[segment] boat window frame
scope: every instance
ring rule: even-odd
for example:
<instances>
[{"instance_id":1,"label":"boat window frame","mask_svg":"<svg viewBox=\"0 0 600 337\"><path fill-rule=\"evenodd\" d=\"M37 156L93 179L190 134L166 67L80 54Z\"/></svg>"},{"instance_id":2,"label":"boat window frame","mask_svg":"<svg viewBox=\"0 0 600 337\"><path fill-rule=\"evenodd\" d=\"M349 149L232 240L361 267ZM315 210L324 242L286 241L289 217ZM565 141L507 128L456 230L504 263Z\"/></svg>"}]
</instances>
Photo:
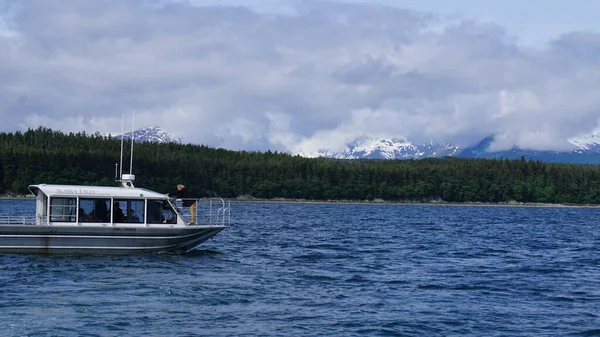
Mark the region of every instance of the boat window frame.
<instances>
[{"instance_id":1,"label":"boat window frame","mask_svg":"<svg viewBox=\"0 0 600 337\"><path fill-rule=\"evenodd\" d=\"M110 223L111 221L110 207L111 203L111 198L107 197L101 197L97 198L89 197L79 197L78 209L83 209L86 215L90 217L89 219L82 219L82 215L79 213L79 222L86 223ZM107 210L99 210L106 213L104 216L97 216L96 211L98 207L103 201ZM90 201L92 202L91 210L87 209L91 207L86 203Z\"/></svg>"},{"instance_id":2,"label":"boat window frame","mask_svg":"<svg viewBox=\"0 0 600 337\"><path fill-rule=\"evenodd\" d=\"M133 223L143 224L146 218L145 214L145 209L146 199L140 198L128 198L113 198L112 201L113 209L111 209L111 213L113 216L112 223L118 224ZM114 205L117 201L124 216L124 221L115 221L114 216ZM132 221L130 216L128 214L129 210L133 210L135 218L136 216L139 221Z\"/></svg>"},{"instance_id":3,"label":"boat window frame","mask_svg":"<svg viewBox=\"0 0 600 337\"><path fill-rule=\"evenodd\" d=\"M76 197L56 196L58 197L49 197L49 222L68 222L73 223L77 222L77 208L78 202ZM60 200L64 201L59 203Z\"/></svg>"},{"instance_id":4,"label":"boat window frame","mask_svg":"<svg viewBox=\"0 0 600 337\"><path fill-rule=\"evenodd\" d=\"M146 224L172 224L177 223L178 213L173 205L166 199L157 199L147 198L147 203L146 212L147 216L146 220ZM169 218L165 216L165 212L170 212L172 216ZM158 209L153 209L155 204L160 204ZM158 210L159 211L157 214L153 214Z\"/></svg>"}]
</instances>

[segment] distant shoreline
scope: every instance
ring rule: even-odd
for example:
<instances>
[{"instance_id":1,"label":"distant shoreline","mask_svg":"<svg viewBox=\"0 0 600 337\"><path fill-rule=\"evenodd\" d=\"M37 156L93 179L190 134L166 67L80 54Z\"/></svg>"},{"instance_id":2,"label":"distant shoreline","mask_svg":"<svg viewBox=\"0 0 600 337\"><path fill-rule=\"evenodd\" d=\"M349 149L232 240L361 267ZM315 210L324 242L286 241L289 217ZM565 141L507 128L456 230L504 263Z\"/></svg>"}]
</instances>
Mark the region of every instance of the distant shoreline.
<instances>
[{"instance_id":1,"label":"distant shoreline","mask_svg":"<svg viewBox=\"0 0 600 337\"><path fill-rule=\"evenodd\" d=\"M438 201L426 202L392 201L362 201L340 200L308 200L286 199L242 199L234 198L229 200L233 203L260 203L283 204L323 204L362 205L389 205L398 206L402 205L421 206L450 206L454 207L463 206L486 207L526 207L549 208L600 208L600 205L582 204L563 204L541 203L527 203L517 202L495 203L473 202L466 202L462 203Z\"/></svg>"},{"instance_id":2,"label":"distant shoreline","mask_svg":"<svg viewBox=\"0 0 600 337\"><path fill-rule=\"evenodd\" d=\"M0 195L0 200L19 200L28 199L35 200L35 196L31 195Z\"/></svg>"},{"instance_id":3,"label":"distant shoreline","mask_svg":"<svg viewBox=\"0 0 600 337\"><path fill-rule=\"evenodd\" d=\"M280 204L320 204L333 205L337 204L344 205L400 205L427 206L455 206L494 207L527 207L550 208L600 208L600 205L586 204L564 204L542 203L507 202L501 203L469 202L459 203L436 200L429 202L405 201L390 201L378 200L372 201L362 200L317 200L295 199L276 198L272 199L264 199L245 196L241 197L226 199L233 203L257 203ZM35 196L31 195L0 195L0 200L35 200Z\"/></svg>"}]
</instances>

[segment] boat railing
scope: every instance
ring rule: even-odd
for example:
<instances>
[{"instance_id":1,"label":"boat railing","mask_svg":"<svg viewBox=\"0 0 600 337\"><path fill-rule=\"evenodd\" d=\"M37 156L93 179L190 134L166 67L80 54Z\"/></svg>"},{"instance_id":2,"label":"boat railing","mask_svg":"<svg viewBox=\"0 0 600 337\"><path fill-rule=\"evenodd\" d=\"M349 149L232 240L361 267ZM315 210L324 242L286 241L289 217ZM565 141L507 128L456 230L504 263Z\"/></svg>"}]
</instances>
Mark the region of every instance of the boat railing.
<instances>
[{"instance_id":1,"label":"boat railing","mask_svg":"<svg viewBox=\"0 0 600 337\"><path fill-rule=\"evenodd\" d=\"M43 219L39 219L34 216L0 216L0 224L7 225L39 225L44 223Z\"/></svg>"},{"instance_id":2,"label":"boat railing","mask_svg":"<svg viewBox=\"0 0 600 337\"><path fill-rule=\"evenodd\" d=\"M230 225L231 221L230 208L230 201L220 198L208 198L202 199L184 198L182 199L172 199L173 204L176 206L178 212L183 218L186 224L195 225ZM194 222L192 222L192 208L195 213L195 217Z\"/></svg>"},{"instance_id":3,"label":"boat railing","mask_svg":"<svg viewBox=\"0 0 600 337\"><path fill-rule=\"evenodd\" d=\"M220 223L224 225L225 224L229 225L231 220L230 213L230 204L229 200L225 201L224 199L218 199L221 203L221 207L218 208L215 220Z\"/></svg>"}]
</instances>

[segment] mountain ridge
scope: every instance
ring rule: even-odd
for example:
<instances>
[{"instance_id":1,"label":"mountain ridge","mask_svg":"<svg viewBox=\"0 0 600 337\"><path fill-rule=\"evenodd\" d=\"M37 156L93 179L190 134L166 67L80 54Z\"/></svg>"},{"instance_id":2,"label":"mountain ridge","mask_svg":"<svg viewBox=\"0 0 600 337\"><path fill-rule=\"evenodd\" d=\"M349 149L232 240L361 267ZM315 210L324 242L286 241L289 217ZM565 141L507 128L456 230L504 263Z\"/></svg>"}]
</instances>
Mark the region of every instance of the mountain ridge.
<instances>
[{"instance_id":1,"label":"mountain ridge","mask_svg":"<svg viewBox=\"0 0 600 337\"><path fill-rule=\"evenodd\" d=\"M428 143L417 145L403 140L366 137L362 137L347 145L345 152L341 153L324 152L321 156L339 159L419 159L431 157L439 157L455 155L459 149L458 146L447 143L443 143L432 141Z\"/></svg>"},{"instance_id":2,"label":"mountain ridge","mask_svg":"<svg viewBox=\"0 0 600 337\"><path fill-rule=\"evenodd\" d=\"M318 157L341 159L367 159L400 160L446 157L495 159L518 159L522 157L529 160L537 160L545 162L580 164L600 164L600 133L579 137L574 137L566 141L574 148L570 151L541 151L516 148L500 151L488 151L495 139L495 135L485 137L473 146L462 148L455 144L440 142L432 140L422 144L415 144L404 139L367 137L361 137L347 144L343 152L322 151L318 153ZM182 144L181 138L177 138L173 135L165 131L160 126L153 126L132 131L135 142L146 142ZM131 139L132 132L123 133L123 139ZM122 135L118 135L113 138L121 139Z\"/></svg>"},{"instance_id":3,"label":"mountain ridge","mask_svg":"<svg viewBox=\"0 0 600 337\"><path fill-rule=\"evenodd\" d=\"M168 133L158 126L152 126L139 129L133 131L133 139L137 142L143 142L166 143L173 143L180 144L182 143L180 138L176 138L173 134ZM113 137L116 139L120 139L122 138L128 140L132 138L132 132L126 132L126 133Z\"/></svg>"},{"instance_id":4,"label":"mountain ridge","mask_svg":"<svg viewBox=\"0 0 600 337\"><path fill-rule=\"evenodd\" d=\"M495 138L494 135L487 136L473 146L462 148L455 144L432 141L422 144L415 144L406 140L388 139L360 138L348 144L344 152L321 152L318 156L339 159L419 159L437 157L445 157L499 159L517 159L523 157L529 160L538 160L546 162L583 164L600 164L600 133L585 136L572 138L567 141L574 150L568 151L542 151L526 149L521 149L517 147L508 150L498 151L488 151Z\"/></svg>"}]
</instances>

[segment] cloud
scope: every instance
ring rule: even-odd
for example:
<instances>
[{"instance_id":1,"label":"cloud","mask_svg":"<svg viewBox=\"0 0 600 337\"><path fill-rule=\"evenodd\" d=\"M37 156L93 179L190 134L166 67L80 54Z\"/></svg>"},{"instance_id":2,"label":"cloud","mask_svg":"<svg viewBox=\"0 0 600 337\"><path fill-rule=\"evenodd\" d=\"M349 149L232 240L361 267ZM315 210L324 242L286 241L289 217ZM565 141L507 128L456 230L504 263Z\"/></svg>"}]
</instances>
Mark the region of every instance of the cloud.
<instances>
[{"instance_id":1,"label":"cloud","mask_svg":"<svg viewBox=\"0 0 600 337\"><path fill-rule=\"evenodd\" d=\"M41 125L64 131L120 132L122 114L136 110L136 127L158 125L189 142L234 149L312 153L343 149L347 143L361 136L376 136L403 139L418 143L434 140L470 145L491 134L497 134L494 148L503 149L515 146L545 150L565 149L565 139L597 130L600 98L595 92L600 82L600 34L592 32L571 32L555 38L544 50L521 45L500 26L463 19L445 22L434 14L368 4L346 4L323 1L289 2L291 12L284 14L260 12L241 6L201 7L183 1L103 0L96 1L60 0L10 2L0 25L0 131L8 132Z\"/></svg>"}]
</instances>

